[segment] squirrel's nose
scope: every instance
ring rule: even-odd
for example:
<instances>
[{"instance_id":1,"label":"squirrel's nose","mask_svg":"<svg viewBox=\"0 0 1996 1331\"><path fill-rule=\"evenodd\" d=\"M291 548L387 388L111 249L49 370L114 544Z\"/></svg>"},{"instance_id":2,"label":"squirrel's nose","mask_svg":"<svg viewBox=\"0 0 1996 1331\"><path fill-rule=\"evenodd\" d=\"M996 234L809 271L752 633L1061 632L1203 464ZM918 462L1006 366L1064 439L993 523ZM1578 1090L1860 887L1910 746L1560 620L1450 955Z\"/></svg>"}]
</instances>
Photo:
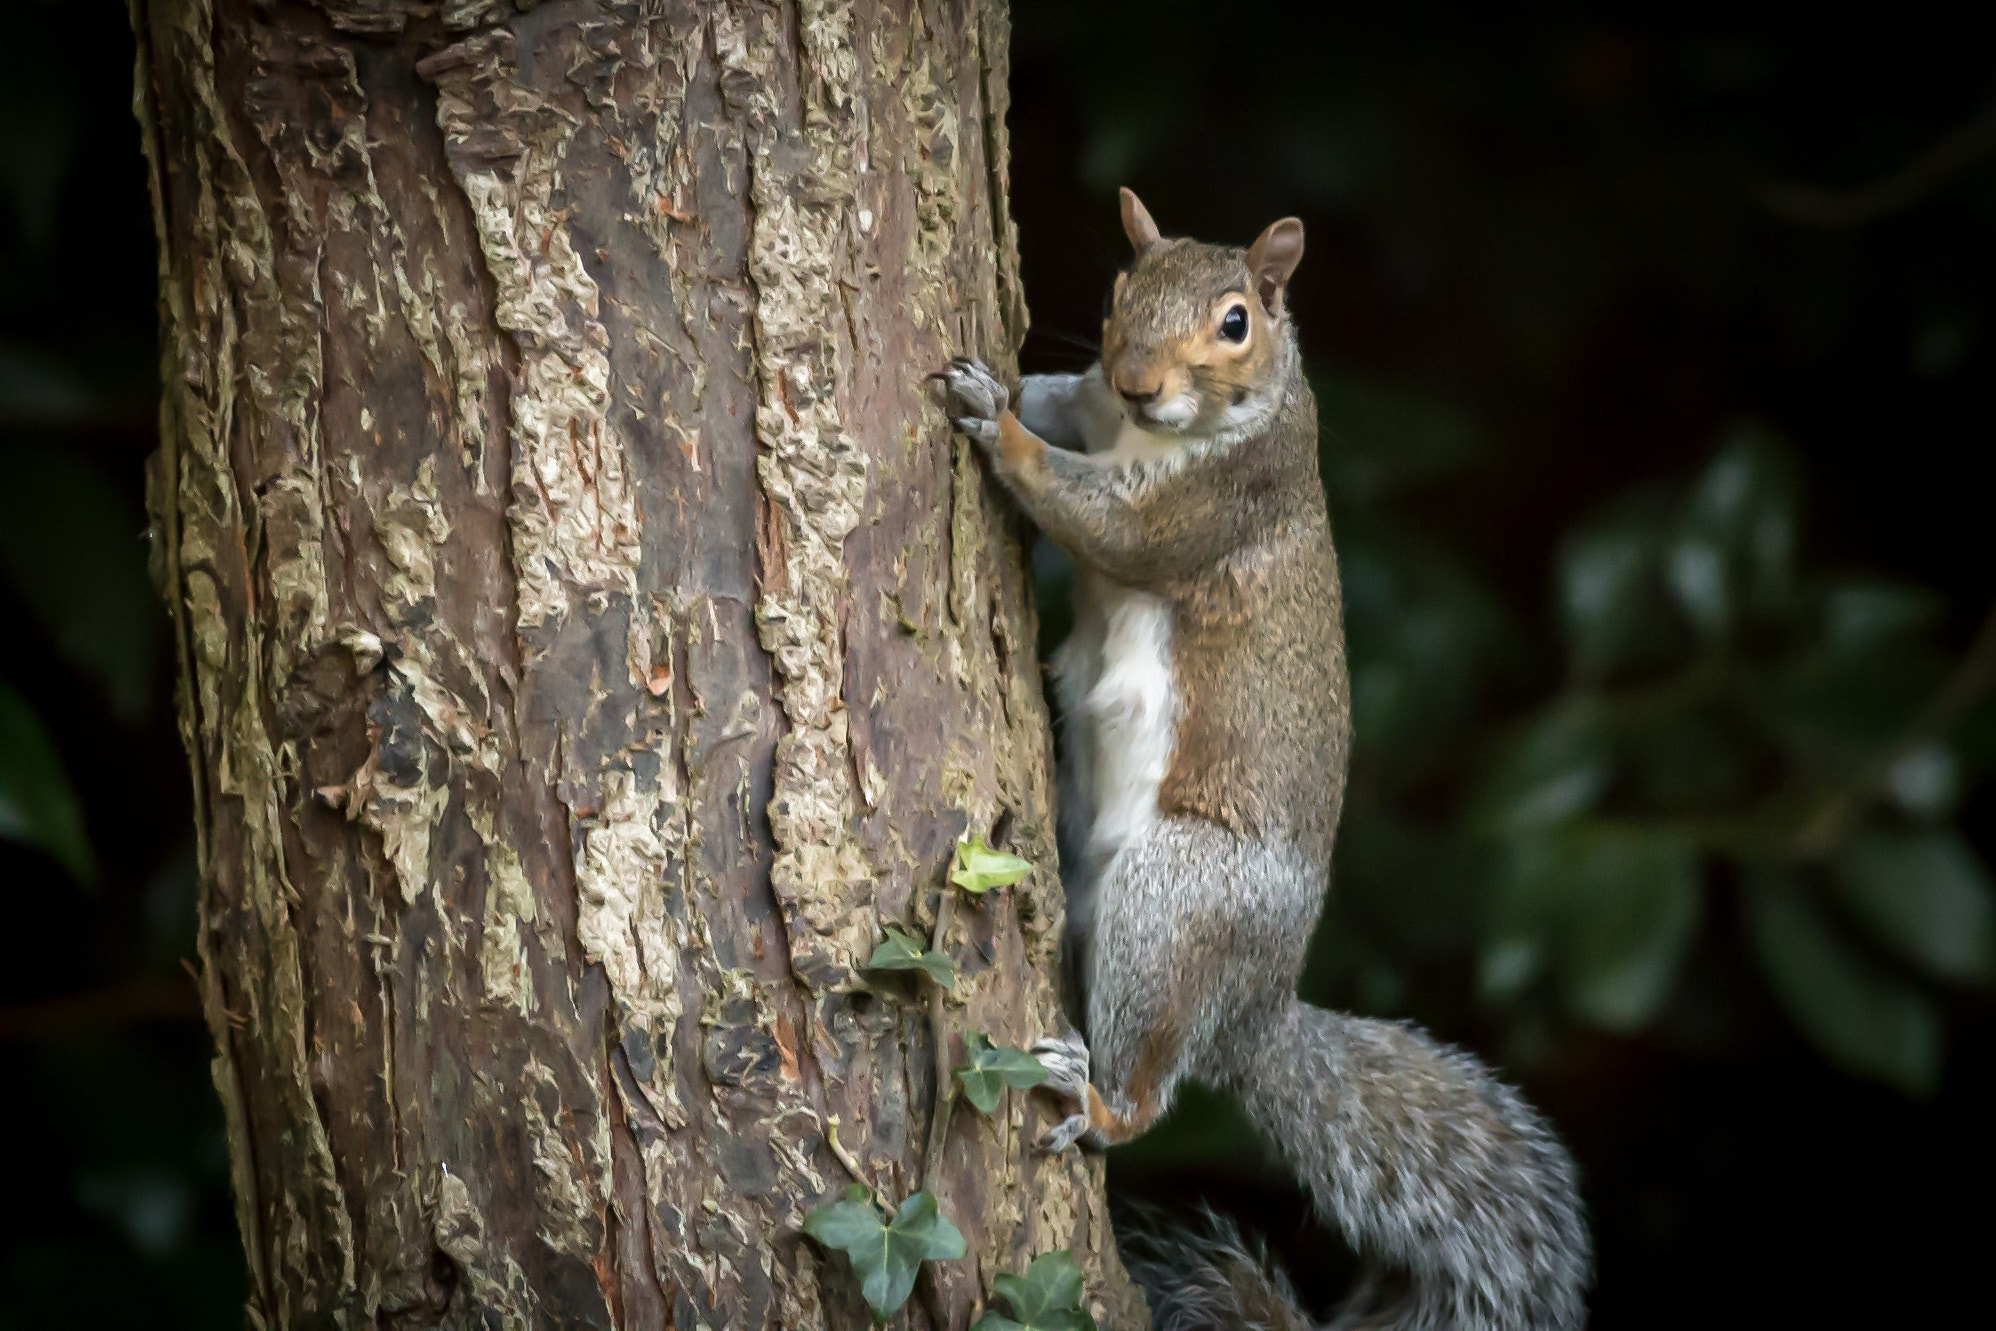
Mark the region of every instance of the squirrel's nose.
<instances>
[{"instance_id":1,"label":"squirrel's nose","mask_svg":"<svg viewBox=\"0 0 1996 1331\"><path fill-rule=\"evenodd\" d=\"M1113 388L1130 407L1142 407L1153 403L1161 397L1166 378L1155 363L1133 357L1125 357L1111 368L1108 377Z\"/></svg>"}]
</instances>

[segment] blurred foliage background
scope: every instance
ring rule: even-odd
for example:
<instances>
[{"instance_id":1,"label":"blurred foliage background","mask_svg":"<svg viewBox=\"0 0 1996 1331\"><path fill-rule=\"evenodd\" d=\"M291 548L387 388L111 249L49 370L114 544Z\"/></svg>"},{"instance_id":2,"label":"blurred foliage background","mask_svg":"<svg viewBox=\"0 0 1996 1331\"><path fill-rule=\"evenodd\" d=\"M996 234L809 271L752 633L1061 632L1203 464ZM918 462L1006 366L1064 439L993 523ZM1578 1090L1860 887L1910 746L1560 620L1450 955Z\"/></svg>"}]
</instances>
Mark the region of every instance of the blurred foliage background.
<instances>
[{"instance_id":1,"label":"blurred foliage background","mask_svg":"<svg viewBox=\"0 0 1996 1331\"><path fill-rule=\"evenodd\" d=\"M1122 245L1112 190L1134 184L1167 230L1242 242L1282 213L1305 218L1310 249L1292 294L1323 412L1325 473L1344 569L1359 737L1333 896L1305 984L1313 1001L1420 1021L1502 1063L1554 1117L1580 1157L1601 1252L1598 1325L1912 1319L1947 1315L1987 1247L1996 923L1989 871L1996 792L1996 562L1978 458L1996 442L1996 21L1937 8L1791 18L1721 7L1497 12L1474 6L1017 0L1011 173L1035 328L1028 369L1083 364ZM129 101L130 42L118 4L21 0L0 46L0 625L0 883L15 943L0 979L0 1096L13 1145L0 1239L0 1327L239 1325L241 1280L204 1034L180 966L193 950L192 840L162 620L147 584L141 475L154 441L153 237ZM1310 1296L1330 1295L1342 1268L1291 1187L1224 1104L1193 1091L1168 1126L1111 1159L1130 1194L1236 1208L1284 1254ZM1066 588L1051 561L1041 590L1049 638L1062 629Z\"/></svg>"}]
</instances>

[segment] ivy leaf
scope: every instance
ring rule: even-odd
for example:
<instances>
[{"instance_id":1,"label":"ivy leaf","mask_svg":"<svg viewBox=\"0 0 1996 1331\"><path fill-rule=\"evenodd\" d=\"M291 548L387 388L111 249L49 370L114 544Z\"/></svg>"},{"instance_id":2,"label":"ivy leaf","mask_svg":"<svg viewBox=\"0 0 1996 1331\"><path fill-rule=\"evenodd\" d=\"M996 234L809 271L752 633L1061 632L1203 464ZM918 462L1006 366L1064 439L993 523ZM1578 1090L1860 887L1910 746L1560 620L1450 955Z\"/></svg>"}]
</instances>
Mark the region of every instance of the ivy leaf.
<instances>
[{"instance_id":1,"label":"ivy leaf","mask_svg":"<svg viewBox=\"0 0 1996 1331\"><path fill-rule=\"evenodd\" d=\"M1020 881L1034 866L1027 860L992 849L980 833L957 842L953 865L949 874L950 881L973 895L981 895L993 888L1008 886Z\"/></svg>"},{"instance_id":2,"label":"ivy leaf","mask_svg":"<svg viewBox=\"0 0 1996 1331\"><path fill-rule=\"evenodd\" d=\"M867 964L869 970L920 970L941 987L950 988L955 984L954 963L945 955L925 949L920 941L897 929L889 928L884 941L877 946Z\"/></svg>"},{"instance_id":3,"label":"ivy leaf","mask_svg":"<svg viewBox=\"0 0 1996 1331\"><path fill-rule=\"evenodd\" d=\"M1763 871L1753 876L1746 899L1748 928L1770 987L1793 1021L1830 1062L1851 1075L1882 1082L1918 1098L1931 1094L1938 1084L1942 1039L1940 1017L1929 999L1905 981L1877 966L1843 939L1792 874Z\"/></svg>"},{"instance_id":4,"label":"ivy leaf","mask_svg":"<svg viewBox=\"0 0 1996 1331\"><path fill-rule=\"evenodd\" d=\"M1024 1276L1002 1273L993 1280L994 1289L1010 1305L1011 1317L989 1311L973 1326L972 1331L1096 1331L1096 1322L1082 1306L1084 1283L1083 1274L1066 1250L1055 1250L1034 1260Z\"/></svg>"},{"instance_id":5,"label":"ivy leaf","mask_svg":"<svg viewBox=\"0 0 1996 1331\"><path fill-rule=\"evenodd\" d=\"M1996 972L1996 894L1986 868L1960 834L1948 829L1911 835L1878 831L1858 835L1831 864L1831 880L1842 903L1888 947L1938 977L1965 983L1988 982Z\"/></svg>"},{"instance_id":6,"label":"ivy leaf","mask_svg":"<svg viewBox=\"0 0 1996 1331\"><path fill-rule=\"evenodd\" d=\"M826 1248L845 1252L876 1321L883 1322L908 1299L921 1261L952 1260L965 1256L966 1242L957 1227L939 1212L933 1194L922 1190L906 1199L891 1220L885 1220L869 1198L865 1188L855 1184L849 1187L843 1200L809 1213L804 1222L804 1231Z\"/></svg>"},{"instance_id":7,"label":"ivy leaf","mask_svg":"<svg viewBox=\"0 0 1996 1331\"><path fill-rule=\"evenodd\" d=\"M974 1031L965 1038L969 1063L957 1071L956 1076L963 1084L966 1097L983 1113L990 1114L995 1110L1002 1088L1008 1085L1018 1089L1030 1089L1046 1080L1046 1070L1032 1055L1020 1049L993 1045L986 1034Z\"/></svg>"},{"instance_id":8,"label":"ivy leaf","mask_svg":"<svg viewBox=\"0 0 1996 1331\"><path fill-rule=\"evenodd\" d=\"M33 845L57 860L79 883L88 884L95 880L96 868L75 796L58 756L42 724L25 699L10 687L0 682L0 838Z\"/></svg>"},{"instance_id":9,"label":"ivy leaf","mask_svg":"<svg viewBox=\"0 0 1996 1331\"><path fill-rule=\"evenodd\" d=\"M825 1247L849 1252L884 1228L880 1214L872 1203L868 1189L859 1183L847 1185L842 1201L816 1209L807 1215L803 1224L804 1231Z\"/></svg>"}]
</instances>

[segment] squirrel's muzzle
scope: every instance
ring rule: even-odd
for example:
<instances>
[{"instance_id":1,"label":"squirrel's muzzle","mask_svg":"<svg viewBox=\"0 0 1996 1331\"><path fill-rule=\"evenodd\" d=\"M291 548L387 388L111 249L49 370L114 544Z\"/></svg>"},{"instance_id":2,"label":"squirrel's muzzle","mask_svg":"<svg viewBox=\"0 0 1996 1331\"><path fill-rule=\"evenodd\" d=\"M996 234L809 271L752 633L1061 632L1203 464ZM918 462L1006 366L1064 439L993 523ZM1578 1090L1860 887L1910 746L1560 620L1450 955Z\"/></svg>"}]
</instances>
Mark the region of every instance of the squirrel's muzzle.
<instances>
[{"instance_id":1,"label":"squirrel's muzzle","mask_svg":"<svg viewBox=\"0 0 1996 1331\"><path fill-rule=\"evenodd\" d=\"M1110 376L1112 386L1122 398L1133 405L1140 405L1157 400L1163 387L1164 376L1156 366L1144 364L1131 364L1128 358L1112 368Z\"/></svg>"},{"instance_id":2,"label":"squirrel's muzzle","mask_svg":"<svg viewBox=\"0 0 1996 1331\"><path fill-rule=\"evenodd\" d=\"M1184 390L1183 375L1174 375L1168 360L1124 356L1111 366L1109 380L1118 395L1132 408L1149 407L1176 396Z\"/></svg>"}]
</instances>

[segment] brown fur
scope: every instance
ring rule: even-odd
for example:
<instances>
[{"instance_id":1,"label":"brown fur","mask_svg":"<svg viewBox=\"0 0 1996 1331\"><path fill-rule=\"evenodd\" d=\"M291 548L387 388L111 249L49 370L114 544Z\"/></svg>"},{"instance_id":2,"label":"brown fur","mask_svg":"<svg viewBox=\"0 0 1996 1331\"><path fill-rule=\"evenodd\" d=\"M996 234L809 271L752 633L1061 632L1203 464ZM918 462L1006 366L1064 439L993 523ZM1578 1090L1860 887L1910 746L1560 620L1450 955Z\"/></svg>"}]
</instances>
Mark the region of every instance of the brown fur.
<instances>
[{"instance_id":1,"label":"brown fur","mask_svg":"<svg viewBox=\"0 0 1996 1331\"><path fill-rule=\"evenodd\" d=\"M1286 367L1294 375L1262 435L1146 474L1107 470L1089 458L1049 448L1007 412L999 420L998 468L1029 513L1073 556L1127 585L1163 594L1172 602L1174 670L1182 708L1171 767L1159 797L1161 813L1202 817L1247 837L1300 841L1327 865L1338 810L1350 728L1338 574L1318 472L1315 402L1296 365L1287 318L1244 294L1255 286L1244 251L1184 240L1163 240L1137 257L1119 291L1105 335L1104 364L1113 382L1182 376L1207 402L1188 434L1242 391L1262 390ZM1236 300L1249 308L1250 337L1237 347L1216 339L1217 312Z\"/></svg>"},{"instance_id":2,"label":"brown fur","mask_svg":"<svg viewBox=\"0 0 1996 1331\"><path fill-rule=\"evenodd\" d=\"M998 449L1002 465L1011 471L1020 474L1037 471L1042 467L1048 444L1025 429L1014 413L1005 410L998 419L999 433Z\"/></svg>"},{"instance_id":3,"label":"brown fur","mask_svg":"<svg viewBox=\"0 0 1996 1331\"><path fill-rule=\"evenodd\" d=\"M1327 865L1339 810L1349 735L1349 701L1337 567L1318 488L1315 511L1271 513L1273 530L1173 589L1173 662L1182 708L1170 767L1158 797L1161 813L1200 816L1256 840L1295 840ZM1314 404L1302 387L1293 414L1314 424ZM1316 486L1313 448L1308 483Z\"/></svg>"}]
</instances>

